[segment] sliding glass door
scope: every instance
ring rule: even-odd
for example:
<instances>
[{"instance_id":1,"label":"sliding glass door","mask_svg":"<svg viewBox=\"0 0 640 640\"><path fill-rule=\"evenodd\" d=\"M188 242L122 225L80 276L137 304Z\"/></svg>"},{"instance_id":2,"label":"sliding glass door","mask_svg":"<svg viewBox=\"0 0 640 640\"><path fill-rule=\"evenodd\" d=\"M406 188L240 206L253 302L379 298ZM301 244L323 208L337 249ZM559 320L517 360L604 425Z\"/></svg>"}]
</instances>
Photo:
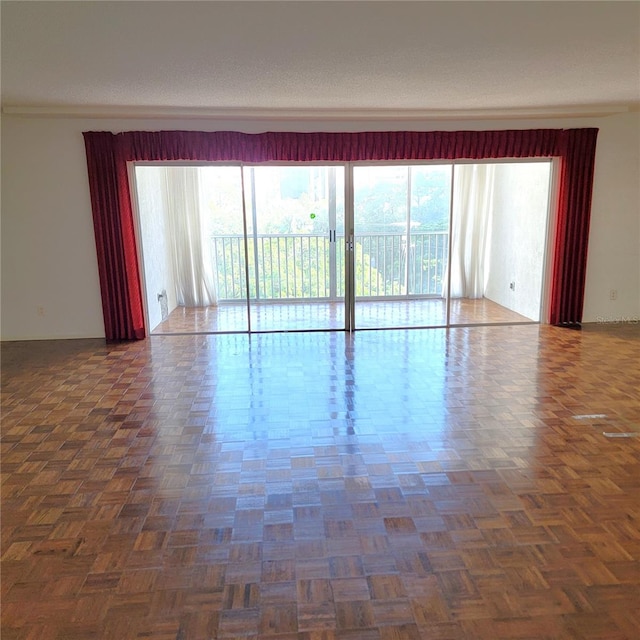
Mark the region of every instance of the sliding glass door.
<instances>
[{"instance_id":1,"label":"sliding glass door","mask_svg":"<svg viewBox=\"0 0 640 640\"><path fill-rule=\"evenodd\" d=\"M202 165L159 165L137 165L134 172L141 261L146 297L147 324L151 333L203 333L265 331L345 330L345 256L344 233L345 209L345 167L309 165L246 166Z\"/></svg>"},{"instance_id":2,"label":"sliding glass door","mask_svg":"<svg viewBox=\"0 0 640 640\"><path fill-rule=\"evenodd\" d=\"M145 307L149 332L159 334L246 332L249 328L247 310L247 271L244 232L241 172L238 166L183 166L155 164L135 166L135 172L139 251L145 295Z\"/></svg>"},{"instance_id":3,"label":"sliding glass door","mask_svg":"<svg viewBox=\"0 0 640 640\"><path fill-rule=\"evenodd\" d=\"M283 331L330 329L345 329L344 298L344 166L281 165L277 166L253 166L244 168L245 200L248 235L247 240L249 257L251 325L253 331Z\"/></svg>"},{"instance_id":4,"label":"sliding glass door","mask_svg":"<svg viewBox=\"0 0 640 640\"><path fill-rule=\"evenodd\" d=\"M353 167L353 293L354 297L353 328L422 327L536 322L540 321L547 238L551 169L551 161L517 162L403 165L379 163Z\"/></svg>"},{"instance_id":5,"label":"sliding glass door","mask_svg":"<svg viewBox=\"0 0 640 640\"><path fill-rule=\"evenodd\" d=\"M449 295L449 325L524 323L540 321L545 263L551 177L551 161L492 163L463 163L454 165L453 182L450 267L445 284L445 290Z\"/></svg>"},{"instance_id":6,"label":"sliding glass door","mask_svg":"<svg viewBox=\"0 0 640 640\"><path fill-rule=\"evenodd\" d=\"M452 165L367 165L354 167L353 174L355 328L413 327L445 326L447 320L446 301L443 297L443 283L446 272L448 253Z\"/></svg>"},{"instance_id":7,"label":"sliding glass door","mask_svg":"<svg viewBox=\"0 0 640 640\"><path fill-rule=\"evenodd\" d=\"M137 166L135 171L139 223L149 329L155 333L244 332L434 327L539 321L542 296L551 162L527 162L318 165L306 164L269 165Z\"/></svg>"}]
</instances>

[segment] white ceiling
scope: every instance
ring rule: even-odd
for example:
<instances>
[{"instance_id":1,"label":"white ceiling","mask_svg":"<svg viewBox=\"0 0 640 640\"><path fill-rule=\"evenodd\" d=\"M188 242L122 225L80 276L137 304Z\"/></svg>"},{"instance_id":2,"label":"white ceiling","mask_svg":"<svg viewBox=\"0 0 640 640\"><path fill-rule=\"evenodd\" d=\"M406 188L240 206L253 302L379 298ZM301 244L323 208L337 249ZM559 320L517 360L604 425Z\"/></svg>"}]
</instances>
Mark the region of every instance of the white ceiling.
<instances>
[{"instance_id":1,"label":"white ceiling","mask_svg":"<svg viewBox=\"0 0 640 640\"><path fill-rule=\"evenodd\" d=\"M5 112L145 114L166 113L235 114L371 114L388 115L454 113L576 113L637 109L640 104L640 2L485 2L325 1L315 2L121 1L111 2L1 1L2 42L2 102Z\"/></svg>"}]
</instances>

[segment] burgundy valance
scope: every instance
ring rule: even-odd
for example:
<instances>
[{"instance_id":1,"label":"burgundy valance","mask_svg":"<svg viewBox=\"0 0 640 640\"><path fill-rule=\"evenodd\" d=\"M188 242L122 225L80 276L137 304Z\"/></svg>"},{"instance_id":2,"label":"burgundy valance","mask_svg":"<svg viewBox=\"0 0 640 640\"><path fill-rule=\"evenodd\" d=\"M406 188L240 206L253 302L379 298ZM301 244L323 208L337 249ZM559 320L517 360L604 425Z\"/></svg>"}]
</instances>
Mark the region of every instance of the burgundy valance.
<instances>
[{"instance_id":1,"label":"burgundy valance","mask_svg":"<svg viewBox=\"0 0 640 640\"><path fill-rule=\"evenodd\" d=\"M138 265L127 165L131 161L216 161L256 163L274 161L301 162L340 162L400 160L440 160L557 157L561 158L559 200L557 213L550 308L551 324L578 325L582 318L587 249L597 128L579 129L545 129L478 131L323 132L311 133L287 132L268 132L257 134L234 132L166 131L84 132L102 296L106 338L110 340L139 339L145 335L141 284Z\"/></svg>"},{"instance_id":2,"label":"burgundy valance","mask_svg":"<svg viewBox=\"0 0 640 640\"><path fill-rule=\"evenodd\" d=\"M262 162L277 161L304 162L324 161L329 162L348 162L378 160L394 160L471 159L541 157L556 155L559 148L565 142L566 131L546 130L459 131L453 132L416 132L412 131L390 132L326 133L269 132L258 134L249 134L229 131L207 132L190 131L126 132L114 134L114 141L128 161L173 161L178 160Z\"/></svg>"}]
</instances>

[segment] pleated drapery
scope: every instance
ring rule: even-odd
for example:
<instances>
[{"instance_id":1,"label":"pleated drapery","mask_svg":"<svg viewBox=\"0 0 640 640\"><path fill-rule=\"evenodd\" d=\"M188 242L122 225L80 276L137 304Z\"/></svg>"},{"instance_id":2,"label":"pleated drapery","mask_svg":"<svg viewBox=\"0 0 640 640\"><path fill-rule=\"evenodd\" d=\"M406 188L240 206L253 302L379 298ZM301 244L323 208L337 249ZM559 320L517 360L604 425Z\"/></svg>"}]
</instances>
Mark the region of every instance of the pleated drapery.
<instances>
[{"instance_id":1,"label":"pleated drapery","mask_svg":"<svg viewBox=\"0 0 640 640\"><path fill-rule=\"evenodd\" d=\"M91 199L105 329L107 340L130 340L145 338L145 333L141 289L129 193L128 179L126 175L126 162L120 157L116 159L119 149L110 133L100 132L85 136L85 142Z\"/></svg>"},{"instance_id":2,"label":"pleated drapery","mask_svg":"<svg viewBox=\"0 0 640 640\"><path fill-rule=\"evenodd\" d=\"M593 178L595 166L595 157L597 129L572 129L572 134L563 138L559 155L561 159L559 197L555 230L556 234L550 298L550 323L556 325L578 326L582 319L586 274Z\"/></svg>"},{"instance_id":3,"label":"pleated drapery","mask_svg":"<svg viewBox=\"0 0 640 640\"><path fill-rule=\"evenodd\" d=\"M478 299L484 297L488 276L488 270L485 266L490 241L491 215L493 204L495 165L479 163L459 165L454 168L453 185L453 209L451 235L451 257L450 261L451 275L447 274L443 280L444 288L443 297Z\"/></svg>"},{"instance_id":4,"label":"pleated drapery","mask_svg":"<svg viewBox=\"0 0 640 640\"><path fill-rule=\"evenodd\" d=\"M176 296L178 305L186 307L207 307L217 304L217 295L209 233L207 229L206 218L203 214L201 203L198 167L164 167L163 176L163 184L168 216L169 243L176 282Z\"/></svg>"},{"instance_id":5,"label":"pleated drapery","mask_svg":"<svg viewBox=\"0 0 640 640\"><path fill-rule=\"evenodd\" d=\"M132 161L228 161L251 162L285 161L296 162L343 162L377 160L437 160L560 157L560 181L554 252L550 308L550 322L559 325L575 325L581 322L586 270L586 261L597 128L580 129L553 129L435 132L400 131L392 132L325 133L269 132L258 134L222 131L215 132L177 131L88 132L84 132L98 259L106 337L110 340L140 339L145 335L143 310L127 164Z\"/></svg>"}]
</instances>

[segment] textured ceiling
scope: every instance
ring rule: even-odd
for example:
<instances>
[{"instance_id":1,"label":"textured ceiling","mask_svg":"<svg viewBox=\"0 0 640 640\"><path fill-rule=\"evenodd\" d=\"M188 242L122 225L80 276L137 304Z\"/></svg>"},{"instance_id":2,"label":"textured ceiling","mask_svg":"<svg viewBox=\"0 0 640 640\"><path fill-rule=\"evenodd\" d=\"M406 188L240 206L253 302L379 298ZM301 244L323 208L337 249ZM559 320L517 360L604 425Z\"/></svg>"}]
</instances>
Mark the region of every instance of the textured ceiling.
<instances>
[{"instance_id":1,"label":"textured ceiling","mask_svg":"<svg viewBox=\"0 0 640 640\"><path fill-rule=\"evenodd\" d=\"M1 2L2 41L2 102L6 112L32 111L153 110L300 113L308 112L345 113L363 111L386 113L454 111L459 112L598 108L609 105L637 108L640 103L640 2L339 2L184 2L13 2Z\"/></svg>"}]
</instances>

